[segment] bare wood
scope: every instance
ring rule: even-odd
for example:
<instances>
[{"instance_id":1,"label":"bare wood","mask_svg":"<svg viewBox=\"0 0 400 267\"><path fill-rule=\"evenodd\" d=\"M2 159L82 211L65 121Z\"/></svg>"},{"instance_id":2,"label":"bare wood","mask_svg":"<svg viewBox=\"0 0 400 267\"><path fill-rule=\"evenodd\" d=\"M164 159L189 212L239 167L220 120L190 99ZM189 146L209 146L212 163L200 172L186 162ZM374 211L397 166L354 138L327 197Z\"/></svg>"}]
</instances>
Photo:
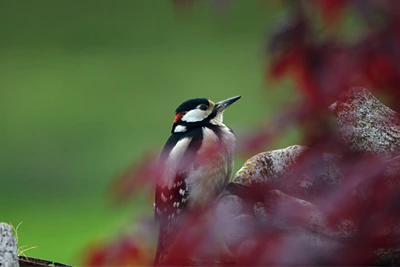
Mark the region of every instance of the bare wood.
<instances>
[{"instance_id":1,"label":"bare wood","mask_svg":"<svg viewBox=\"0 0 400 267\"><path fill-rule=\"evenodd\" d=\"M17 252L17 241L15 237L13 235L13 230L11 226L5 223L0 223L0 266L9 267L19 267L18 257Z\"/></svg>"}]
</instances>

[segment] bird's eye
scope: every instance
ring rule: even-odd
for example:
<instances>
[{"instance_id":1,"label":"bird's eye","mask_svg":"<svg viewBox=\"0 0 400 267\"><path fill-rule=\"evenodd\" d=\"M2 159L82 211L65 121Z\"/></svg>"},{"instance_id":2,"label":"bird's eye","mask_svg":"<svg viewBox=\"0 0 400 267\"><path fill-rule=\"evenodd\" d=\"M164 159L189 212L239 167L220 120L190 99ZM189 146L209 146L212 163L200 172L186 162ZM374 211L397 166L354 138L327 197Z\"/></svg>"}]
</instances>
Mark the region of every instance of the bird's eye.
<instances>
[{"instance_id":1,"label":"bird's eye","mask_svg":"<svg viewBox=\"0 0 400 267\"><path fill-rule=\"evenodd\" d=\"M204 111L208 109L209 108L205 105L201 105L199 108Z\"/></svg>"}]
</instances>

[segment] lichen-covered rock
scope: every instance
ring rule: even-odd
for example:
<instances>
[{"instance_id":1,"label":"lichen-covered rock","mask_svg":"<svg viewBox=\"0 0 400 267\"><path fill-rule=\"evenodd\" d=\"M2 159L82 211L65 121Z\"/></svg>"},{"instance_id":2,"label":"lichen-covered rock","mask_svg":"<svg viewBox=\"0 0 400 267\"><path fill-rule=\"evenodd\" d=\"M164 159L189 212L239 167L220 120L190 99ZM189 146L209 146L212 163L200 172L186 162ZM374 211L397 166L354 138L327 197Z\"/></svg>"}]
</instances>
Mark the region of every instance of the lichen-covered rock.
<instances>
[{"instance_id":1,"label":"lichen-covered rock","mask_svg":"<svg viewBox=\"0 0 400 267\"><path fill-rule=\"evenodd\" d=\"M236 183L246 185L263 184L263 185L272 183L276 181L283 173L288 173L290 170L290 166L294 165L297 159L307 148L303 146L295 145L286 148L258 154L254 156L245 162L244 166L238 171L234 177L233 182Z\"/></svg>"},{"instance_id":2,"label":"lichen-covered rock","mask_svg":"<svg viewBox=\"0 0 400 267\"><path fill-rule=\"evenodd\" d=\"M340 97L330 108L337 118L340 133L344 140L347 150L341 155L326 153L315 147L291 146L283 149L260 153L249 159L235 175L230 187L236 190L228 189L215 205L214 216L222 225L221 229L225 242L233 254L238 257L253 257L258 253L257 263L276 265L311 264L387 264L396 265L400 264L400 193L400 121L397 114L381 103L363 88L353 88Z\"/></svg>"},{"instance_id":3,"label":"lichen-covered rock","mask_svg":"<svg viewBox=\"0 0 400 267\"><path fill-rule=\"evenodd\" d=\"M338 251L343 245L335 239L329 238L318 233L304 229L298 229L298 230L289 232L285 235L283 235L282 241L285 248L285 253L286 257L281 258L279 265L290 266L296 266L303 265L301 266L320 265L332 265L332 258L334 258Z\"/></svg>"},{"instance_id":4,"label":"lichen-covered rock","mask_svg":"<svg viewBox=\"0 0 400 267\"><path fill-rule=\"evenodd\" d=\"M388 158L398 155L400 151L400 123L399 114L384 105L367 90L361 87L353 87L340 95L338 100L329 107L337 119L339 132L344 141L347 148L353 152L359 152L367 154L373 154Z\"/></svg>"},{"instance_id":5,"label":"lichen-covered rock","mask_svg":"<svg viewBox=\"0 0 400 267\"><path fill-rule=\"evenodd\" d=\"M223 195L219 200L214 207L213 212L214 217L222 221L230 220L238 216L243 213L245 205L245 202L239 197L235 195L231 195L227 194L229 195Z\"/></svg>"},{"instance_id":6,"label":"lichen-covered rock","mask_svg":"<svg viewBox=\"0 0 400 267\"><path fill-rule=\"evenodd\" d=\"M248 238L250 239L246 239L240 243L237 249L237 254L241 257L247 257L253 253L257 248L259 244L259 241L254 238Z\"/></svg>"},{"instance_id":7,"label":"lichen-covered rock","mask_svg":"<svg viewBox=\"0 0 400 267\"><path fill-rule=\"evenodd\" d=\"M255 232L256 220L252 216L245 214L240 215L234 218L222 228L224 240L226 244L232 253L237 254L241 243L245 240L253 236Z\"/></svg>"},{"instance_id":8,"label":"lichen-covered rock","mask_svg":"<svg viewBox=\"0 0 400 267\"><path fill-rule=\"evenodd\" d=\"M323 153L322 156L323 161L327 164L322 168L320 170L319 175L327 185L332 186L333 186L337 185L341 183L342 173L342 172L339 167L340 162L341 158L339 156L332 154L327 153Z\"/></svg>"},{"instance_id":9,"label":"lichen-covered rock","mask_svg":"<svg viewBox=\"0 0 400 267\"><path fill-rule=\"evenodd\" d=\"M271 223L272 219L272 216L269 214L268 213L265 207L264 203L260 202L256 202L253 206L253 210L252 210L255 217L259 222L266 223Z\"/></svg>"},{"instance_id":10,"label":"lichen-covered rock","mask_svg":"<svg viewBox=\"0 0 400 267\"><path fill-rule=\"evenodd\" d=\"M340 166L342 162L342 158L338 155L316 151L307 151L303 158L302 163L292 170L291 175L285 178L285 180L278 189L282 190L287 193L295 195L297 197L313 202L318 199L320 195L333 190L337 190L341 186L343 175Z\"/></svg>"},{"instance_id":11,"label":"lichen-covered rock","mask_svg":"<svg viewBox=\"0 0 400 267\"><path fill-rule=\"evenodd\" d=\"M387 166L385 170L385 177L384 175L386 185L393 190L399 190L400 188L400 156L396 156L398 157L395 157L389 161L388 160Z\"/></svg>"},{"instance_id":12,"label":"lichen-covered rock","mask_svg":"<svg viewBox=\"0 0 400 267\"><path fill-rule=\"evenodd\" d=\"M310 201L314 197L319 195L322 191L326 191L338 187L341 183L342 177L342 173L339 167L341 161L341 157L333 154L310 151L304 146L295 145L282 149L260 153L248 160L236 174L231 184L239 185L250 186L265 190L274 189L278 189L288 193L295 193L297 197L301 197Z\"/></svg>"},{"instance_id":13,"label":"lichen-covered rock","mask_svg":"<svg viewBox=\"0 0 400 267\"><path fill-rule=\"evenodd\" d=\"M393 246L395 247L391 247L379 248L374 251L374 255L376 258L374 264L382 266L398 266L400 261L400 246Z\"/></svg>"}]
</instances>

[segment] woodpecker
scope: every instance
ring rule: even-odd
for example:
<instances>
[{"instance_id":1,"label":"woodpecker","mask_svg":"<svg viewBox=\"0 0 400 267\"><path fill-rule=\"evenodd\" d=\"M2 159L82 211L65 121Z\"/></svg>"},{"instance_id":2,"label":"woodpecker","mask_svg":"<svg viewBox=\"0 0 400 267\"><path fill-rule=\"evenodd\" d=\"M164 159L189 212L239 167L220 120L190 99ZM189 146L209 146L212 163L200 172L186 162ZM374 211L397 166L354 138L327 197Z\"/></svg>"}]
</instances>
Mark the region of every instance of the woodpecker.
<instances>
[{"instance_id":1,"label":"woodpecker","mask_svg":"<svg viewBox=\"0 0 400 267\"><path fill-rule=\"evenodd\" d=\"M155 220L160 222L160 230L154 264L158 265L167 254L168 248L176 237L179 219L186 213L204 211L220 194L227 185L233 172L233 155L236 138L232 130L223 123L223 111L242 96L237 96L215 103L205 98L196 98L185 101L176 109L171 134L161 153L160 158L163 168L162 174L157 180L154 208Z\"/></svg>"}]
</instances>

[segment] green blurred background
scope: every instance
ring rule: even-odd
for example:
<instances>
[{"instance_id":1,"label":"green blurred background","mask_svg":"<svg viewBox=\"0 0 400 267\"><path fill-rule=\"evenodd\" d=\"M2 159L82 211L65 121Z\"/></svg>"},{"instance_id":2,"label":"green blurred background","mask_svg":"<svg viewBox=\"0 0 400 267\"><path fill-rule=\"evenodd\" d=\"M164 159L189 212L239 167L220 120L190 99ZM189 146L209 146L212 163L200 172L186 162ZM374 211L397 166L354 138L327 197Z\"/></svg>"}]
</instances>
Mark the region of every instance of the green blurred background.
<instances>
[{"instance_id":1,"label":"green blurred background","mask_svg":"<svg viewBox=\"0 0 400 267\"><path fill-rule=\"evenodd\" d=\"M216 101L240 94L243 98L226 112L225 122L239 133L246 131L273 117L276 110L294 96L289 83L266 85L264 76L266 59L264 57L265 37L278 18L280 7L278 2L272 1L261 4L257 1L234 1L228 10L220 11L209 1L198 1L194 9L183 14L176 13L169 0L112 0L49 1L1 1L0 6L0 149L0 221L11 223L15 226L23 222L18 231L20 246L37 247L24 253L27 255L72 264L80 264L82 249L92 241L109 238L128 226L138 217L152 214L152 196L137 197L131 204L119 209L111 208L105 192L114 178L149 149L159 150L169 135L175 107L185 100L194 97L206 97ZM290 145L288 138L267 149ZM245 161L238 158L236 169Z\"/></svg>"}]
</instances>

